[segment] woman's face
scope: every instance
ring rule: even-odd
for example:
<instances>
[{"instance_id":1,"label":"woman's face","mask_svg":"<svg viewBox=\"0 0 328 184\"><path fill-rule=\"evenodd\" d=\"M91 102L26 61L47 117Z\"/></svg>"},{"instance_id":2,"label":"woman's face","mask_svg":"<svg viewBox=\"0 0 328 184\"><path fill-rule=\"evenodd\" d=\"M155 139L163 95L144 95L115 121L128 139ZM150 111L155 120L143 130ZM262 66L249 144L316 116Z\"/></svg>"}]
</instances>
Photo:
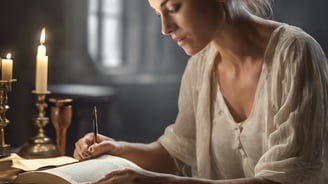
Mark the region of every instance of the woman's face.
<instances>
[{"instance_id":1,"label":"woman's face","mask_svg":"<svg viewBox=\"0 0 328 184\"><path fill-rule=\"evenodd\" d=\"M223 8L222 3L218 3L218 0L148 0L150 5L156 12L160 16L162 24L162 33L165 35L170 35L174 41L176 41L179 46L183 48L185 52L189 55L194 55L206 46L210 42L215 38L225 20L225 13Z\"/></svg>"}]
</instances>

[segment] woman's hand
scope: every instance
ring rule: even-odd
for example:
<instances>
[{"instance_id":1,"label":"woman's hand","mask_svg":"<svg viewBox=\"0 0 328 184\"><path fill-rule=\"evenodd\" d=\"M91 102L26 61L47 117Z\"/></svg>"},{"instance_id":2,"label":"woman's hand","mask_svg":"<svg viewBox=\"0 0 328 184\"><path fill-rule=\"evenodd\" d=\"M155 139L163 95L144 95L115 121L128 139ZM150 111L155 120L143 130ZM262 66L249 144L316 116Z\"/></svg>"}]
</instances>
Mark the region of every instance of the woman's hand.
<instances>
[{"instance_id":1,"label":"woman's hand","mask_svg":"<svg viewBox=\"0 0 328 184\"><path fill-rule=\"evenodd\" d=\"M122 147L123 147L121 143L118 142L113 139L100 134L97 135L97 142L94 141L94 134L92 133L87 133L84 137L80 138L75 144L74 157L75 158L79 160L86 160L104 154L109 154L117 156L119 156L121 152Z\"/></svg>"},{"instance_id":2,"label":"woman's hand","mask_svg":"<svg viewBox=\"0 0 328 184\"><path fill-rule=\"evenodd\" d=\"M144 171L138 171L130 169L122 169L120 170L114 171L106 175L94 183L92 184L166 184L181 183L179 182L178 181L178 177L177 177L173 175L163 174L142 170Z\"/></svg>"}]
</instances>

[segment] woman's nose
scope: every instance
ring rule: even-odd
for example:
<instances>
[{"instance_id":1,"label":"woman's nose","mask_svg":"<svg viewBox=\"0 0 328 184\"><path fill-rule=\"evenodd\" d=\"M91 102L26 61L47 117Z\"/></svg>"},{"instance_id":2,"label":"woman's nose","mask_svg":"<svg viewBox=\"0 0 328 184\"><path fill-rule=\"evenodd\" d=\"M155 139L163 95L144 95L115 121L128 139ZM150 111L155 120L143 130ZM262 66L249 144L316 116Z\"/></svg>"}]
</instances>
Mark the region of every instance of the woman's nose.
<instances>
[{"instance_id":1,"label":"woman's nose","mask_svg":"<svg viewBox=\"0 0 328 184\"><path fill-rule=\"evenodd\" d=\"M172 33L173 31L174 33L174 28L176 27L173 22L172 19L171 19L168 17L162 16L162 20L161 18L162 24L162 34L164 35L168 35Z\"/></svg>"}]
</instances>

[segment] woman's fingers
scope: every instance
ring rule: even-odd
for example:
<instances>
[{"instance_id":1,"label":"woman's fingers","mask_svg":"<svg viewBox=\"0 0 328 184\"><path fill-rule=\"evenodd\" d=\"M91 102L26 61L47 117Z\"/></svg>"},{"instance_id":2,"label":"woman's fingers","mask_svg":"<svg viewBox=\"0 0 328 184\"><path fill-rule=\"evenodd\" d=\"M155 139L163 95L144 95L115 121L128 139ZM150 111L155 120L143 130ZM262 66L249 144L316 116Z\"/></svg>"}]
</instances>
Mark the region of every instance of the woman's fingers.
<instances>
[{"instance_id":1,"label":"woman's fingers","mask_svg":"<svg viewBox=\"0 0 328 184\"><path fill-rule=\"evenodd\" d=\"M91 133L87 134L83 137L78 140L75 144L75 148L73 156L77 159L79 160L83 160L88 158L88 153L86 152L88 148L93 142L93 137Z\"/></svg>"},{"instance_id":2,"label":"woman's fingers","mask_svg":"<svg viewBox=\"0 0 328 184\"><path fill-rule=\"evenodd\" d=\"M156 173L148 171L138 171L130 169L120 169L122 170L117 170L110 173L106 175L94 183L97 184L163 184L172 183L176 179L174 176L170 175Z\"/></svg>"},{"instance_id":3,"label":"woman's fingers","mask_svg":"<svg viewBox=\"0 0 328 184\"><path fill-rule=\"evenodd\" d=\"M96 182L94 183L97 184L131 184L135 183L134 180L138 175L136 172L130 169L120 169L122 170L117 170L110 173L106 175L100 179Z\"/></svg>"},{"instance_id":4,"label":"woman's fingers","mask_svg":"<svg viewBox=\"0 0 328 184\"><path fill-rule=\"evenodd\" d=\"M94 134L92 133L88 133L83 137L78 140L75 144L75 149L73 154L74 158L78 159L79 160L84 160L99 156L99 155L106 154L110 154L114 155L119 156L120 153L118 148L122 147L121 144L113 139L100 134L98 135L97 142L94 142Z\"/></svg>"},{"instance_id":5,"label":"woman's fingers","mask_svg":"<svg viewBox=\"0 0 328 184\"><path fill-rule=\"evenodd\" d=\"M86 152L90 155L88 156L95 157L104 154L118 155L115 152L115 151L117 148L117 143L110 140L106 140L99 143L96 143L90 146L89 147Z\"/></svg>"}]
</instances>

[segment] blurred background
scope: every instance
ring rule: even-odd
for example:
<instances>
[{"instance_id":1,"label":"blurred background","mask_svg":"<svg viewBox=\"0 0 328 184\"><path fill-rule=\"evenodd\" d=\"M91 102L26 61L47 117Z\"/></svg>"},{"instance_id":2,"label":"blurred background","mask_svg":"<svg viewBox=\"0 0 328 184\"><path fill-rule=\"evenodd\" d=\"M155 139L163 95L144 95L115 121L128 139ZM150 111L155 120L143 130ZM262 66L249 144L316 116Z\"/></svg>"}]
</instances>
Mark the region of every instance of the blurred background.
<instances>
[{"instance_id":1,"label":"blurred background","mask_svg":"<svg viewBox=\"0 0 328 184\"><path fill-rule=\"evenodd\" d=\"M72 98L73 114L72 123L68 130L67 145L67 154L72 154L74 143L79 137L92 130L92 107L97 105L100 132L116 139L137 142L150 142L156 140L163 132L166 126L174 122L177 111L177 103L180 80L188 59L184 53L172 40L161 35L160 20L150 8L147 0L31 0L27 1L19 0L0 0L0 57L4 58L9 51L12 55L14 66L13 77L18 80L13 85L13 90L9 94L9 109L6 114L10 122L5 129L5 141L14 148L18 148L30 138L36 135L36 128L33 123L37 113L35 105L36 97L32 92L35 88L35 57L42 27L46 27L46 42L48 61L48 86L51 93L48 97ZM328 25L325 20L328 16L328 1L324 0L276 0L274 4L274 19L280 21L300 27L310 34L320 43L326 54L328 53ZM46 128L46 134L55 140L55 131L50 121ZM53 105L49 102L46 116L50 117L49 108Z\"/></svg>"}]
</instances>

